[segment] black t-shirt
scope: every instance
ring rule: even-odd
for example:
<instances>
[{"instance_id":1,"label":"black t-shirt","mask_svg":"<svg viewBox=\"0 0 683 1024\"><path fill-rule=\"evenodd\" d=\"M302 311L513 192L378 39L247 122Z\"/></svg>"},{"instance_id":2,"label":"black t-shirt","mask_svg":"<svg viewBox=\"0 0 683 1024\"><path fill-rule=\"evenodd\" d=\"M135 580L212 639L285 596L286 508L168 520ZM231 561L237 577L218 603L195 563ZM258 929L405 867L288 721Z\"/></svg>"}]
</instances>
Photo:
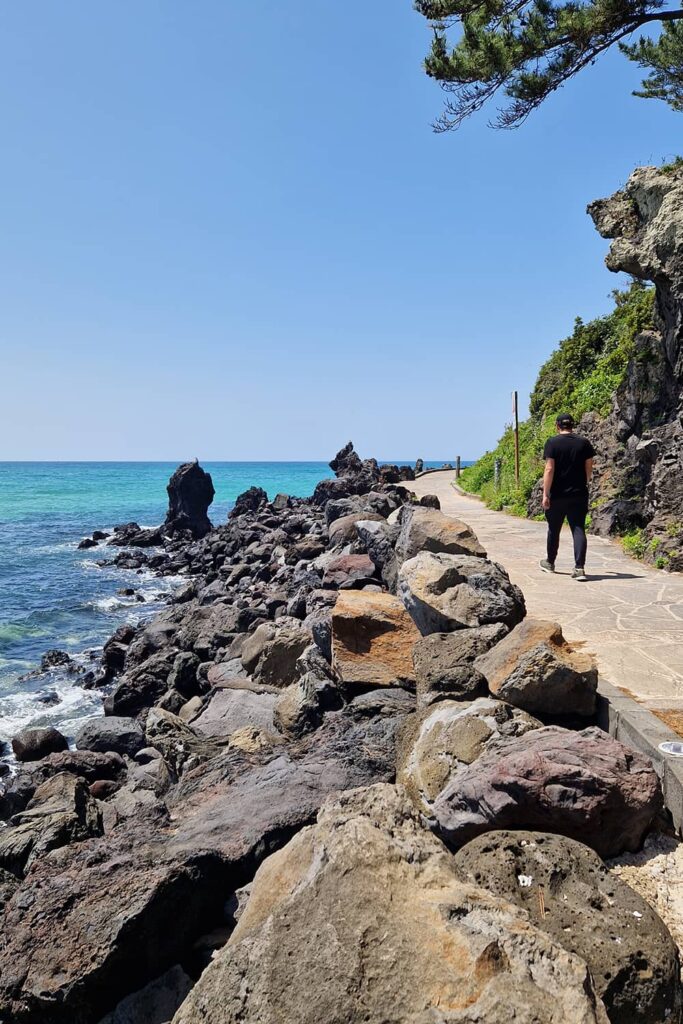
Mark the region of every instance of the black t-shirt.
<instances>
[{"instance_id":1,"label":"black t-shirt","mask_svg":"<svg viewBox=\"0 0 683 1024\"><path fill-rule=\"evenodd\" d=\"M586 496L588 491L585 468L585 462L594 456L595 452L589 441L577 435L576 434L558 434L547 440L544 450L544 459L553 458L555 466L551 490L551 497L575 497Z\"/></svg>"}]
</instances>

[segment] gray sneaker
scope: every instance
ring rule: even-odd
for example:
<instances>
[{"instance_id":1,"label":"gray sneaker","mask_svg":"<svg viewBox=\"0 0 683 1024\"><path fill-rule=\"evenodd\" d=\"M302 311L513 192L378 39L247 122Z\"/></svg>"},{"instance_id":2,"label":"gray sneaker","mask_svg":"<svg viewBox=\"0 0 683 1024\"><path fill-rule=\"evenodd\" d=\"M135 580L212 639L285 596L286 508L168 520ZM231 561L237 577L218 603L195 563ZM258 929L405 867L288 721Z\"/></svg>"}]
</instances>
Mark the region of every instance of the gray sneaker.
<instances>
[{"instance_id":1,"label":"gray sneaker","mask_svg":"<svg viewBox=\"0 0 683 1024\"><path fill-rule=\"evenodd\" d=\"M540 567L543 572L554 573L555 571L555 565L546 559L540 560Z\"/></svg>"},{"instance_id":2,"label":"gray sneaker","mask_svg":"<svg viewBox=\"0 0 683 1024\"><path fill-rule=\"evenodd\" d=\"M579 581L587 581L588 578L583 567L575 567L572 573L572 578Z\"/></svg>"}]
</instances>

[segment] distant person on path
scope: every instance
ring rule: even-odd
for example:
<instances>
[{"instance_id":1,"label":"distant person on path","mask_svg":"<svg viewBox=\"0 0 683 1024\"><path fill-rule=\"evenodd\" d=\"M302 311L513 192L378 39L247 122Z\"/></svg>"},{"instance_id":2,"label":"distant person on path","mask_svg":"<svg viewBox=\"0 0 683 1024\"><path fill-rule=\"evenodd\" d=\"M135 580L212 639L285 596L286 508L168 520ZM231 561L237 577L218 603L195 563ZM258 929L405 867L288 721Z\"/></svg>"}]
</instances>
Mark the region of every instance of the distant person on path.
<instances>
[{"instance_id":1,"label":"distant person on path","mask_svg":"<svg viewBox=\"0 0 683 1024\"><path fill-rule=\"evenodd\" d=\"M595 451L588 440L574 434L574 418L566 413L557 417L556 426L558 433L547 441L544 448L545 468L543 479L543 507L548 525L547 542L547 558L540 562L541 569L546 572L554 572L561 531L564 521L568 520L573 538L575 568L572 573L573 579L586 582L585 565L587 546L585 522L588 511L588 488L591 478Z\"/></svg>"}]
</instances>

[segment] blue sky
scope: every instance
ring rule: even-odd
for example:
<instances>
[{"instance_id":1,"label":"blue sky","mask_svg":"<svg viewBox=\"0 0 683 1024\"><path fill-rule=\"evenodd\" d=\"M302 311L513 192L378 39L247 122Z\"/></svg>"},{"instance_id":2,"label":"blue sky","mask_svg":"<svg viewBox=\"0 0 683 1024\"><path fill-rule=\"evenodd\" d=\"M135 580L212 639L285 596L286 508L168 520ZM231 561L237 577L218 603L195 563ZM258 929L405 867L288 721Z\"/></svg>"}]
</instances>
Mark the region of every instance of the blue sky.
<instances>
[{"instance_id":1,"label":"blue sky","mask_svg":"<svg viewBox=\"0 0 683 1024\"><path fill-rule=\"evenodd\" d=\"M609 55L559 93L517 132L491 132L482 117L455 134L434 135L429 125L441 108L441 92L420 70L430 31L408 0L266 1L254 5L234 0L117 0L117 4L26 2L4 6L0 28L0 101L3 157L0 163L0 348L1 352L0 459L326 459L351 436L362 454L393 458L474 457L492 445L509 416L510 392L516 386L525 402L539 366L580 315L585 319L609 310L609 291L620 282L602 266L606 248L585 213L586 202L614 191L636 165L671 158L680 147L683 119L659 103L631 98L639 71L617 53Z\"/></svg>"}]
</instances>

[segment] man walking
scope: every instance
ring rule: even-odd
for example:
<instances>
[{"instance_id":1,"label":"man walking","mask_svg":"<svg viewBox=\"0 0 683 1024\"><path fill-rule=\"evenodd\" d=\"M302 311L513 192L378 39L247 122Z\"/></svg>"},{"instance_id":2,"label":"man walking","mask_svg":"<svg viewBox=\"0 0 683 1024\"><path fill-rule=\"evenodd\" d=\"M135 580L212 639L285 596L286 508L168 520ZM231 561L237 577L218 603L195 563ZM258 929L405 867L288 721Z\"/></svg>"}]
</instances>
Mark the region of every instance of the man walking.
<instances>
[{"instance_id":1,"label":"man walking","mask_svg":"<svg viewBox=\"0 0 683 1024\"><path fill-rule=\"evenodd\" d=\"M594 450L589 441L574 434L574 420L570 414L561 414L556 421L557 434L546 442L544 451L545 465L543 480L543 507L548 526L547 541L547 558L541 561L540 566L543 571L554 573L561 529L566 517L569 523L573 539L575 568L572 573L573 579L586 582L585 565L587 542L585 530L585 521L588 510L588 486L592 475Z\"/></svg>"}]
</instances>

